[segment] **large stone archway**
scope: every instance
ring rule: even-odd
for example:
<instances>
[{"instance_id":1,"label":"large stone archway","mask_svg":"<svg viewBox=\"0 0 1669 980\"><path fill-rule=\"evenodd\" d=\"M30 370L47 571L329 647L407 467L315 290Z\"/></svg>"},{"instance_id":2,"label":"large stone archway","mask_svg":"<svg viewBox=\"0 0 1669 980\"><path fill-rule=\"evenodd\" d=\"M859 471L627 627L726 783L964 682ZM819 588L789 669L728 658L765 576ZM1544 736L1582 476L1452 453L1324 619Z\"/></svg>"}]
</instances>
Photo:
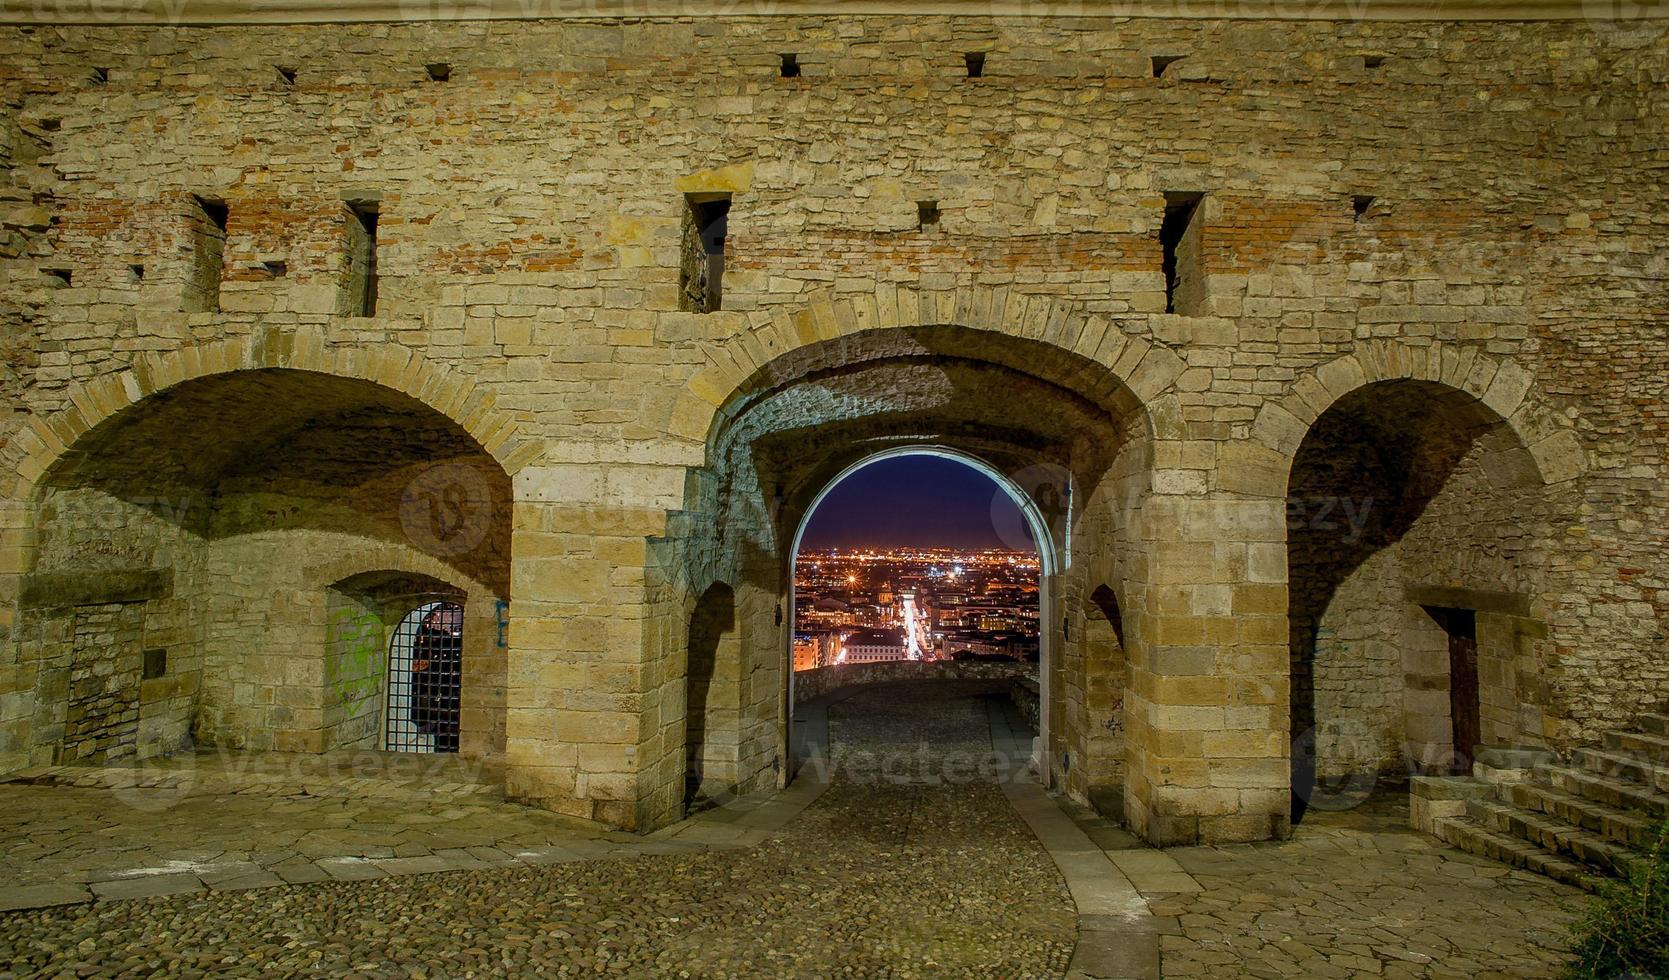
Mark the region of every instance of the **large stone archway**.
<instances>
[{"instance_id":1,"label":"large stone archway","mask_svg":"<svg viewBox=\"0 0 1669 980\"><path fill-rule=\"evenodd\" d=\"M1346 806L1382 772L1468 771L1476 747L1545 747L1557 737L1557 705L1546 679L1555 673L1548 627L1556 597L1547 577L1557 526L1573 509L1566 492L1585 462L1568 427L1543 407L1529 375L1514 365L1471 352L1413 350L1399 345L1378 345L1324 366L1281 407L1261 415L1262 433L1291 455L1287 497L1294 818L1311 806Z\"/></svg>"},{"instance_id":2,"label":"large stone archway","mask_svg":"<svg viewBox=\"0 0 1669 980\"><path fill-rule=\"evenodd\" d=\"M789 697L785 653L792 540L817 496L846 470L866 457L933 446L986 461L1003 480L1039 497L1053 490L1070 503L1046 532L1059 550L1059 568L1043 613L1053 647L1047 686L1062 704L1045 713L1056 721L1045 740L1047 767L1061 787L1088 798L1091 772L1121 772L1118 765L1094 767L1085 763L1105 742L1092 747L1080 716L1064 707L1085 688L1084 639L1060 627L1066 596L1086 596L1096 585L1077 582L1076 568L1136 540L1140 501L1148 493L1154 437L1147 399L1165 399L1182 362L1169 349L1047 298L980 289L931 293L884 286L876 294L815 300L795 314L749 314L743 329L710 354L675 406L671 430L686 437L699 437L704 457L681 501L689 522L674 521L656 546L653 566L665 570L651 595L681 596L666 621L686 622L693 598L715 582L735 590L736 663L716 665L713 678L729 679L736 723L728 738L707 740L705 774L731 773L729 789L745 791L782 780L787 748ZM659 734L663 758L644 761L651 822L676 813L664 788L680 783L673 745L682 729L672 711ZM661 705L681 705L685 680L674 671L664 674ZM662 662L682 662L682 631L660 635ZM1094 562L1110 571L1119 563L1105 557ZM730 751L714 759L713 744Z\"/></svg>"},{"instance_id":3,"label":"large stone archway","mask_svg":"<svg viewBox=\"0 0 1669 980\"><path fill-rule=\"evenodd\" d=\"M26 696L4 719L15 753L29 761L103 761L169 752L193 743L313 751L329 748L327 592L339 578L383 567L430 568L482 595L508 595L511 503L510 477L484 439L514 462L530 457L511 420L493 409L491 399L447 380L408 350L331 353L316 334L276 332L150 359L75 391L71 408L37 421L5 450L18 462L8 510L9 674ZM331 574L320 578L319 555L337 555ZM504 738L488 734L481 751Z\"/></svg>"}]
</instances>

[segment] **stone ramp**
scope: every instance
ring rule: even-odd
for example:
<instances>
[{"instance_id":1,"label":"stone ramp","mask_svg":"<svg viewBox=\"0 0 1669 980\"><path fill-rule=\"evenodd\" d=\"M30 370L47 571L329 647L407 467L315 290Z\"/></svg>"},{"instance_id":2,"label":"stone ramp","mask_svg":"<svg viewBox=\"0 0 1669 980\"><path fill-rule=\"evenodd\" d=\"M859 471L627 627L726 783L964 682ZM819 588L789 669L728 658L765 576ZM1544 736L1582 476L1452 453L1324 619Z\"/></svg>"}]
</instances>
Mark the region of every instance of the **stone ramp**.
<instances>
[{"instance_id":1,"label":"stone ramp","mask_svg":"<svg viewBox=\"0 0 1669 980\"><path fill-rule=\"evenodd\" d=\"M1416 777L1411 787L1412 825L1460 849L1592 891L1605 879L1626 876L1631 866L1641 860L1655 830L1669 814L1669 713L1646 713L1637 718L1637 730L1606 732L1600 747L1576 748L1566 760L1545 752L1483 749L1473 777Z\"/></svg>"}]
</instances>

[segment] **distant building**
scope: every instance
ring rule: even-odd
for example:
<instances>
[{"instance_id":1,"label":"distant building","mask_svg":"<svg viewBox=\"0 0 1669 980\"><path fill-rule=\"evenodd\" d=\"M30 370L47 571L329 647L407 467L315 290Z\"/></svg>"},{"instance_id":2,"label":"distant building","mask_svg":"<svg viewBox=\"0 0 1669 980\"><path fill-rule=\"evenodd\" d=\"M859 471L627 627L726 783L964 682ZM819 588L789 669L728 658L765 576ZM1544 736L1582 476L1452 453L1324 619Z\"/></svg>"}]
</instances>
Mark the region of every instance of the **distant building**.
<instances>
[{"instance_id":1,"label":"distant building","mask_svg":"<svg viewBox=\"0 0 1669 980\"><path fill-rule=\"evenodd\" d=\"M907 649L903 633L897 629L864 629L847 635L841 660L845 663L865 663L906 660Z\"/></svg>"},{"instance_id":2,"label":"distant building","mask_svg":"<svg viewBox=\"0 0 1669 980\"><path fill-rule=\"evenodd\" d=\"M821 648L820 636L801 634L796 634L793 643L793 670L798 671L813 669L821 665L819 661L819 652Z\"/></svg>"}]
</instances>

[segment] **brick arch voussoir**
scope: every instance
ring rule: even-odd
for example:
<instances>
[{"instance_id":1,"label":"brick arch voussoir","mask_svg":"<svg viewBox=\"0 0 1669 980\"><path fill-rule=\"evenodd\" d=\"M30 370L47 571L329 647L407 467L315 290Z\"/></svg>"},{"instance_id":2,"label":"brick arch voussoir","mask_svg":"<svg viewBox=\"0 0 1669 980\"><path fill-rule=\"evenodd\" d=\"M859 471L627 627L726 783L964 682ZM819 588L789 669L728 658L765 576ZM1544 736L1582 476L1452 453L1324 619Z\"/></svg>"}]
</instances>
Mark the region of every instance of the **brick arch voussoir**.
<instances>
[{"instance_id":1,"label":"brick arch voussoir","mask_svg":"<svg viewBox=\"0 0 1669 980\"><path fill-rule=\"evenodd\" d=\"M1338 400L1365 386L1389 381L1414 380L1433 383L1468 396L1502 422L1529 456L1541 484L1553 485L1578 477L1587 468L1585 453L1569 424L1548 408L1531 371L1514 360L1497 357L1470 347L1439 342L1417 347L1394 341L1375 341L1302 374L1283 398L1265 403L1253 421L1250 440L1227 451L1237 457L1229 467L1219 467L1219 486L1259 496L1284 497L1291 464L1311 426Z\"/></svg>"},{"instance_id":2,"label":"brick arch voussoir","mask_svg":"<svg viewBox=\"0 0 1669 980\"><path fill-rule=\"evenodd\" d=\"M393 343L366 347L328 347L322 331L269 329L241 338L230 338L140 357L128 368L70 387L70 406L31 420L9 447L17 477L8 496L17 501L27 500L46 471L84 435L101 423L150 396L195 379L247 370L286 368L366 381L406 394L456 422L512 476L539 455L539 442L520 432L515 418L497 407L493 394L435 365L414 350Z\"/></svg>"},{"instance_id":3,"label":"brick arch voussoir","mask_svg":"<svg viewBox=\"0 0 1669 980\"><path fill-rule=\"evenodd\" d=\"M125 369L71 386L68 406L31 419L0 452L0 468L10 474L0 485L0 588L11 592L31 561L34 545L30 514L40 481L60 457L96 426L154 394L193 379L261 368L286 368L369 381L408 395L457 422L510 476L542 456L543 442L518 431L516 419L496 407L493 396L467 379L452 375L415 351L398 344L330 348L321 329L268 328L247 336L189 345L170 352L144 354Z\"/></svg>"},{"instance_id":4,"label":"brick arch voussoir","mask_svg":"<svg viewBox=\"0 0 1669 980\"><path fill-rule=\"evenodd\" d=\"M749 379L781 357L808 346L863 332L951 323L981 333L1041 342L1068 354L1099 363L1124 379L1140 408L1169 389L1186 365L1169 349L1147 344L1132 345L1106 318L1086 314L1074 304L1051 297L1026 294L1003 287L979 286L934 291L881 283L874 292L838 297L831 292L820 293L799 308L733 314L737 330L725 341L708 350L706 363L694 373L675 401L668 427L671 435L704 444L733 396Z\"/></svg>"},{"instance_id":5,"label":"brick arch voussoir","mask_svg":"<svg viewBox=\"0 0 1669 980\"><path fill-rule=\"evenodd\" d=\"M416 575L434 580L456 589L472 600L491 598L504 599L493 588L466 575L437 558L388 542L368 542L362 547L318 565L311 565L303 570L304 586L311 589L331 588L349 579L370 573L387 572Z\"/></svg>"}]
</instances>

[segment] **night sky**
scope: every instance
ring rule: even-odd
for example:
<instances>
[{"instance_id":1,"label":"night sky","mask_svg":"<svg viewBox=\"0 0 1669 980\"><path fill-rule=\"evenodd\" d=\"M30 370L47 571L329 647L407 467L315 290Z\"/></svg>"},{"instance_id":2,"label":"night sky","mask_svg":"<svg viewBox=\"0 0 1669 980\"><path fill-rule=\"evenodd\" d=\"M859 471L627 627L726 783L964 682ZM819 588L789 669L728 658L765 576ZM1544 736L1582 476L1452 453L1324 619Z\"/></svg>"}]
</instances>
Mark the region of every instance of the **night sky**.
<instances>
[{"instance_id":1,"label":"night sky","mask_svg":"<svg viewBox=\"0 0 1669 980\"><path fill-rule=\"evenodd\" d=\"M914 455L884 459L861 468L835 486L812 513L800 546L808 550L834 547L937 546L972 550L985 548L1034 549L1028 527L1015 503L988 476L961 462L936 456Z\"/></svg>"}]
</instances>

